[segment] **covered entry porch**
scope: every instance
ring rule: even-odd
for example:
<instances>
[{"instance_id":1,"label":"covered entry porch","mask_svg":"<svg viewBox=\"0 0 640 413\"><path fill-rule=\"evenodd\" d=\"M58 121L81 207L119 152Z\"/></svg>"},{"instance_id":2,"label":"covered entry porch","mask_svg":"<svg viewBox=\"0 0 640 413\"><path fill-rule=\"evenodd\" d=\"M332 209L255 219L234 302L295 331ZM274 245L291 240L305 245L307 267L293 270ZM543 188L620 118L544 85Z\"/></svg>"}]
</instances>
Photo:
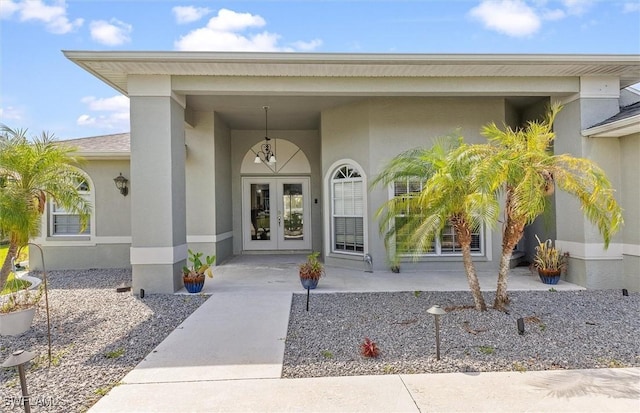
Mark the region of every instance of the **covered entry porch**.
<instances>
[{"instance_id":1,"label":"covered entry porch","mask_svg":"<svg viewBox=\"0 0 640 413\"><path fill-rule=\"evenodd\" d=\"M559 137L555 150L592 158L622 181L621 159L625 151L602 141L584 141L581 131L619 112L620 89L638 82L636 58L628 56L452 55L366 55L150 52L75 52L64 52L67 57L130 99L131 133L130 179L131 186L130 255L134 292L143 288L149 293L172 293L183 288L179 270L187 263L188 249L216 255L221 262L254 248L243 243L264 241L289 242L300 241L298 214L310 213L311 226L305 224L304 243L310 228L311 251L319 251L329 265L359 270L364 254L372 255L376 272L388 267L389 250L377 228L376 210L397 191L393 188L368 186L390 158L407 149L432 145L435 138L457 131L471 143L484 142L477 132L489 121L519 127L540 116L549 102L563 102L565 107L555 124ZM602 252L601 242L576 208L556 208L555 220L536 234L561 241L572 258L569 273L585 273L586 285L621 285L619 274L624 274L623 245L616 239L617 248ZM243 178L270 179L308 179L310 207L291 211L288 233L275 231L277 223L266 227L267 215L252 221L250 200L243 202ZM427 279L442 270L444 274L456 274L461 260L453 239L440 241L418 264ZM477 261L479 272L496 273L500 236L487 229L478 233ZM288 163L284 151L287 142L308 160L308 168L285 169L301 162ZM259 150L270 142L274 144L277 170L267 168L271 156L257 157ZM611 270L615 282L600 282L602 269ZM334 281L348 283L348 270L340 270ZM332 278L331 267L324 287L338 289ZM268 132L263 107L270 107ZM558 195L556 205L572 205ZM270 213L268 221L280 216L284 225L285 215ZM255 195L255 205L264 206L263 198ZM631 239L630 249L635 257L635 239ZM258 165L262 170L251 170L242 166ZM108 231L97 223L96 233ZM389 273L392 286L399 280ZM526 255L533 252L525 242ZM419 289L415 284L401 288ZM461 271L461 285L466 285Z\"/></svg>"}]
</instances>

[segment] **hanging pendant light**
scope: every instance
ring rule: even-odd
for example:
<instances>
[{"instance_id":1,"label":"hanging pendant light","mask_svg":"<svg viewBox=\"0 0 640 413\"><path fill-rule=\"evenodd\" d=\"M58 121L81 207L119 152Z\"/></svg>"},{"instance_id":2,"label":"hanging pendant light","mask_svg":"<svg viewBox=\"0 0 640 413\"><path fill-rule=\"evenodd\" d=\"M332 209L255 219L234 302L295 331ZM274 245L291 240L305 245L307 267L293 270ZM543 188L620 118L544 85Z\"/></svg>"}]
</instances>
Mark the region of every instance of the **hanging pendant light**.
<instances>
[{"instance_id":1,"label":"hanging pendant light","mask_svg":"<svg viewBox=\"0 0 640 413\"><path fill-rule=\"evenodd\" d=\"M274 164L277 162L275 153L272 149L270 142L271 140L268 136L268 106L263 106L265 113L265 142L261 146L261 150L257 152L254 161L254 163L258 164L262 162L265 162L269 164Z\"/></svg>"}]
</instances>

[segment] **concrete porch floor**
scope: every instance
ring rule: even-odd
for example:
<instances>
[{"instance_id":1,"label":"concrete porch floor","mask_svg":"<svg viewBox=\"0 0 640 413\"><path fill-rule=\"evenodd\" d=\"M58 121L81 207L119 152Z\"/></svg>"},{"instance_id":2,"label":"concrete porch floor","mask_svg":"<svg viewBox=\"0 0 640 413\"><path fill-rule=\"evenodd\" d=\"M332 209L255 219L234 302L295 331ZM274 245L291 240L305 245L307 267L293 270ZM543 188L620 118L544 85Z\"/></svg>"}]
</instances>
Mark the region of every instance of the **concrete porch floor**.
<instances>
[{"instance_id":1,"label":"concrete porch floor","mask_svg":"<svg viewBox=\"0 0 640 413\"><path fill-rule=\"evenodd\" d=\"M587 412L640 411L640 368L534 372L432 374L280 379L292 293L304 293L298 278L296 264L306 259L303 255L246 255L233 258L223 265L214 268L214 278L206 280L204 292L212 297L189 317L114 388L92 408L90 412L328 412L527 411L562 411ZM314 293L381 291L423 291L468 290L464 271L417 273L365 272L330 267ZM550 288L524 268L512 269L509 284L510 290L545 290ZM495 290L496 274L480 273L479 277L483 291ZM575 384L575 389L565 393L553 391L551 385L558 382ZM553 288L559 290L583 289L562 281Z\"/></svg>"},{"instance_id":2,"label":"concrete porch floor","mask_svg":"<svg viewBox=\"0 0 640 413\"><path fill-rule=\"evenodd\" d=\"M231 291L262 291L303 292L299 279L297 265L306 260L306 255L300 254L249 254L235 256L221 265L214 267L214 279L206 279L203 294L210 294ZM390 271L377 271L370 273L359 270L330 267L326 267L326 274L320 281L315 293L340 292L416 291L468 291L468 282L461 262L455 271L439 271L415 272L403 271L397 274ZM525 267L511 268L509 279L509 290L547 290L552 287L559 291L580 289L584 288L561 280L558 285L550 286L542 283L538 276ZM497 271L485 272L477 273L483 291L496 291ZM189 294L184 289L177 293Z\"/></svg>"}]
</instances>

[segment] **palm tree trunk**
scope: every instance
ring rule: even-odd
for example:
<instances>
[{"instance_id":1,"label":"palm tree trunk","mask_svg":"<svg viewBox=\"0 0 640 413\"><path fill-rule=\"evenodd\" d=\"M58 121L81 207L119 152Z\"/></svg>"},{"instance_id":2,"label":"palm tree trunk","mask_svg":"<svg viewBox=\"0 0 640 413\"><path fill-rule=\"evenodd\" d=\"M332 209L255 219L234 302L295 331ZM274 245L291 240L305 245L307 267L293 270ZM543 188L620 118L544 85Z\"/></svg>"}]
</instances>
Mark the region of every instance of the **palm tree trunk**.
<instances>
[{"instance_id":1,"label":"palm tree trunk","mask_svg":"<svg viewBox=\"0 0 640 413\"><path fill-rule=\"evenodd\" d=\"M472 239L471 230L465 219L458 217L453 217L450 220L452 223L462 250L463 261L468 282L474 301L476 310L481 311L486 311L486 305L483 297L481 291L471 254L471 245Z\"/></svg>"},{"instance_id":2,"label":"palm tree trunk","mask_svg":"<svg viewBox=\"0 0 640 413\"><path fill-rule=\"evenodd\" d=\"M509 298L507 292L507 286L510 262L513 247L508 248L508 245L503 245L503 248L499 266L496 294L493 307L494 306L495 309L504 311L509 302Z\"/></svg>"},{"instance_id":3,"label":"palm tree trunk","mask_svg":"<svg viewBox=\"0 0 640 413\"><path fill-rule=\"evenodd\" d=\"M486 304L482 295L479 282L471 256L471 252L470 243L461 243L464 265L469 287L473 297L475 305L475 309L479 311L486 311Z\"/></svg>"},{"instance_id":4,"label":"palm tree trunk","mask_svg":"<svg viewBox=\"0 0 640 413\"><path fill-rule=\"evenodd\" d=\"M9 247L4 262L0 271L0 290L3 288L7 281L9 273L10 273L12 268L11 265L11 259L16 256L18 249L18 244L12 239L9 244Z\"/></svg>"},{"instance_id":5,"label":"palm tree trunk","mask_svg":"<svg viewBox=\"0 0 640 413\"><path fill-rule=\"evenodd\" d=\"M494 302L494 308L500 310L504 311L509 303L509 298L507 292L507 284L511 258L513 250L515 246L521 238L524 230L524 219L516 220L508 216L506 225L504 230L502 248L502 253L499 266L496 294Z\"/></svg>"}]
</instances>

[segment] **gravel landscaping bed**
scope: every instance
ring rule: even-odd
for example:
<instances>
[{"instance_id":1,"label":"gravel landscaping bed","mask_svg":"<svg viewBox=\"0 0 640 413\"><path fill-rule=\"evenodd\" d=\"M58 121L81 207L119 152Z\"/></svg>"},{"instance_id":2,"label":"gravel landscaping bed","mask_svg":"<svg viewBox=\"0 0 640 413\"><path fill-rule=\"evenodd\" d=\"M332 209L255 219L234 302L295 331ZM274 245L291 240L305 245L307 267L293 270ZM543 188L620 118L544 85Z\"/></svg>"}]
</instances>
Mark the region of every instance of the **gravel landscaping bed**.
<instances>
[{"instance_id":1,"label":"gravel landscaping bed","mask_svg":"<svg viewBox=\"0 0 640 413\"><path fill-rule=\"evenodd\" d=\"M310 311L306 312L306 294L294 294L284 357L283 378L416 373L516 371L640 366L640 294L634 293L623 297L621 290L610 290L557 292L553 291L510 292L511 303L508 313L491 310L483 313L464 307L473 303L469 292L430 292L311 294ZM440 317L441 359L436 361L434 317L425 310L439 303L448 313ZM379 346L380 354L377 358L366 358L361 355L359 345L368 337ZM517 326L518 317L525 320L525 333L520 336ZM489 293L484 295L488 304L493 302L494 295Z\"/></svg>"},{"instance_id":2,"label":"gravel landscaping bed","mask_svg":"<svg viewBox=\"0 0 640 413\"><path fill-rule=\"evenodd\" d=\"M118 293L115 288L122 283L131 281L131 270L110 270L60 271L48 272L49 299L53 363L49 368L46 314L44 296L41 301L31 330L17 337L0 336L0 361L6 360L15 350L22 349L35 352L37 356L30 364L26 371L26 378L31 399L31 412L84 412L131 370L186 318L206 300L205 296L148 295L140 300L129 292ZM0 369L0 412L22 412L20 385L16 369Z\"/></svg>"}]
</instances>

